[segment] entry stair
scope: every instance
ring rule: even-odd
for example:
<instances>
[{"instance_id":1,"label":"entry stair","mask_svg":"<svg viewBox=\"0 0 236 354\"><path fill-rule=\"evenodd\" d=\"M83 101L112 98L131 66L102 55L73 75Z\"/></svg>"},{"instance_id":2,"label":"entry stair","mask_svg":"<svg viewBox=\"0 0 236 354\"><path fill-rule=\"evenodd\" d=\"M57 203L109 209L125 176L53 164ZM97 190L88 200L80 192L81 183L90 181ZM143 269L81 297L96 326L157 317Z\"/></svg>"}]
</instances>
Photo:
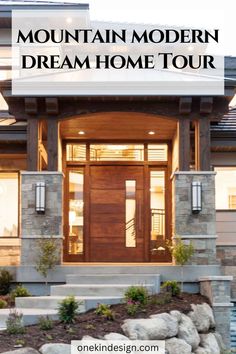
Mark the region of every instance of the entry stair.
<instances>
[{"instance_id":1,"label":"entry stair","mask_svg":"<svg viewBox=\"0 0 236 354\"><path fill-rule=\"evenodd\" d=\"M100 273L94 274L95 267L91 267L91 273L86 272L78 274L70 274L66 276L66 283L61 285L52 285L50 288L50 296L44 296L20 297L16 298L16 311L23 314L23 321L24 325L37 324L40 316L47 316L54 320L58 319L58 310L59 302L68 296L75 296L75 298L80 304L78 312L82 313L97 307L97 303L110 304L117 304L122 302L124 298L124 294L127 288L133 285L140 286L144 286L150 294L157 293L160 291L160 274L139 273L140 267L131 267L130 273L124 274L118 272L123 270L121 267L115 268L113 273L105 267L99 267ZM6 328L6 320L9 314L9 309L0 309L0 329Z\"/></svg>"}]
</instances>

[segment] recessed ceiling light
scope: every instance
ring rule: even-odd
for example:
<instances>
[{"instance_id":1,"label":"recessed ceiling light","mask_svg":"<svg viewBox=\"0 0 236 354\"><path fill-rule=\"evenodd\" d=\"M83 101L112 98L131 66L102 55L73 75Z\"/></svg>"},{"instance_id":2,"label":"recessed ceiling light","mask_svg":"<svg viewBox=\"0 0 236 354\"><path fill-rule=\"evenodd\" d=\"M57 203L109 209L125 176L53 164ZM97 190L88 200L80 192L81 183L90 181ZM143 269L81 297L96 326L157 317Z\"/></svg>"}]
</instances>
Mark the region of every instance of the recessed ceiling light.
<instances>
[{"instance_id":1,"label":"recessed ceiling light","mask_svg":"<svg viewBox=\"0 0 236 354\"><path fill-rule=\"evenodd\" d=\"M83 131L79 131L78 134L80 135L84 135L86 133Z\"/></svg>"},{"instance_id":2,"label":"recessed ceiling light","mask_svg":"<svg viewBox=\"0 0 236 354\"><path fill-rule=\"evenodd\" d=\"M155 132L153 131L149 131L148 134L151 135L155 135Z\"/></svg>"}]
</instances>

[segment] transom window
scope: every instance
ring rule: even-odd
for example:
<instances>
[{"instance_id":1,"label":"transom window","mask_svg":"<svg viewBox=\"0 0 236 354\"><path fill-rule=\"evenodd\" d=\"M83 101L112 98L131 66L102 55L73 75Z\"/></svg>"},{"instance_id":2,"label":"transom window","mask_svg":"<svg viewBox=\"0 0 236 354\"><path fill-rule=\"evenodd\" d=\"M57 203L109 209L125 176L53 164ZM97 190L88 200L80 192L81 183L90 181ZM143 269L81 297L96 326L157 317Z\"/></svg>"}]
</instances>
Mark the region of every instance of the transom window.
<instances>
[{"instance_id":1,"label":"transom window","mask_svg":"<svg viewBox=\"0 0 236 354\"><path fill-rule=\"evenodd\" d=\"M236 210L236 167L215 167L215 171L217 172L216 177L216 209L221 210Z\"/></svg>"},{"instance_id":2,"label":"transom window","mask_svg":"<svg viewBox=\"0 0 236 354\"><path fill-rule=\"evenodd\" d=\"M145 145L143 144L89 144L89 160L92 161L144 161L144 157ZM167 161L168 147L166 144L147 144L147 157L148 161ZM86 144L67 144L66 153L67 161L86 161Z\"/></svg>"}]
</instances>

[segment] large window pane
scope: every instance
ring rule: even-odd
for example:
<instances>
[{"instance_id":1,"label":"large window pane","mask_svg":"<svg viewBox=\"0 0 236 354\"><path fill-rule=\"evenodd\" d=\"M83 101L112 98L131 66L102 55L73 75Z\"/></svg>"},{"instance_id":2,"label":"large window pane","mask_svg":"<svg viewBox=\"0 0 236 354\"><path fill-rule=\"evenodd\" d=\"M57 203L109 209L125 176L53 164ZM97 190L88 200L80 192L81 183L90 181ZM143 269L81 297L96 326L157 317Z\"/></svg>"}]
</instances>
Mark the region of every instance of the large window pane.
<instances>
[{"instance_id":1,"label":"large window pane","mask_svg":"<svg viewBox=\"0 0 236 354\"><path fill-rule=\"evenodd\" d=\"M18 235L18 173L0 173L0 237L17 237Z\"/></svg>"},{"instance_id":2,"label":"large window pane","mask_svg":"<svg viewBox=\"0 0 236 354\"><path fill-rule=\"evenodd\" d=\"M69 172L69 232L69 254L83 254L83 239L84 209L84 203L83 198L84 190L83 192L84 180L83 169L77 169L79 170Z\"/></svg>"},{"instance_id":3,"label":"large window pane","mask_svg":"<svg viewBox=\"0 0 236 354\"><path fill-rule=\"evenodd\" d=\"M148 144L148 161L167 161L168 159L168 146L165 144Z\"/></svg>"},{"instance_id":4,"label":"large window pane","mask_svg":"<svg viewBox=\"0 0 236 354\"><path fill-rule=\"evenodd\" d=\"M216 209L221 210L230 210L235 209L236 211L236 167L215 167L215 171L217 172L215 181L216 185Z\"/></svg>"}]
</instances>

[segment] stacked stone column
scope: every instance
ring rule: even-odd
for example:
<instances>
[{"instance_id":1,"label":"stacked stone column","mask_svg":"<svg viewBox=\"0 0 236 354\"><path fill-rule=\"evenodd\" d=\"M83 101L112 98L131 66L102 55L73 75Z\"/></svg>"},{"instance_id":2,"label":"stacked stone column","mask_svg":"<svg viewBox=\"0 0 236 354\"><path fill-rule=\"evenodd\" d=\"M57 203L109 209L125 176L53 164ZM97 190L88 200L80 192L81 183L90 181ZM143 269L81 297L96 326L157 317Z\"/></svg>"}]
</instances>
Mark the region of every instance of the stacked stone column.
<instances>
[{"instance_id":1,"label":"stacked stone column","mask_svg":"<svg viewBox=\"0 0 236 354\"><path fill-rule=\"evenodd\" d=\"M60 172L48 172L45 171L41 172L21 172L21 265L35 265L38 249L38 240L41 239L46 240L52 237L58 245L59 264L60 263L62 250L63 226L63 174ZM45 213L41 214L37 213L35 209L36 197L35 187L37 182L45 182L46 186L46 206Z\"/></svg>"},{"instance_id":2,"label":"stacked stone column","mask_svg":"<svg viewBox=\"0 0 236 354\"><path fill-rule=\"evenodd\" d=\"M214 265L218 263L216 259L216 222L215 199L215 172L208 172L188 171L186 172L176 172L173 176L173 237L179 236L187 243L192 242L195 252L191 260L190 264L195 265ZM191 186L192 182L201 182L202 188L202 209L199 213L195 214L192 213L192 207Z\"/></svg>"}]
</instances>

